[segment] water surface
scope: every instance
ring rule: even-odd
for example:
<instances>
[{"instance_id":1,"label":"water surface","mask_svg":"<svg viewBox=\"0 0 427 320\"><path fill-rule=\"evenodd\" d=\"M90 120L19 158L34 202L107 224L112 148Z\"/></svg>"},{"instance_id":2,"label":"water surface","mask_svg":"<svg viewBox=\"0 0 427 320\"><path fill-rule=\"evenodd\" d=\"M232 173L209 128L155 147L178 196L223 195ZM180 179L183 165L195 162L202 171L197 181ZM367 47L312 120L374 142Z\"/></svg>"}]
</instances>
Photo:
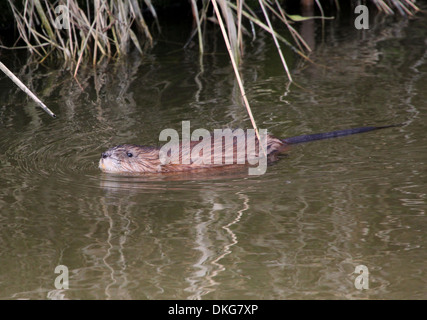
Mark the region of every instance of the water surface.
<instances>
[{"instance_id":1,"label":"water surface","mask_svg":"<svg viewBox=\"0 0 427 320\"><path fill-rule=\"evenodd\" d=\"M159 145L159 133L166 128L180 129L182 120L190 120L193 128L252 127L240 100L238 88L218 30L209 32L210 41L201 67L196 45L183 50L189 27L165 28L155 48L141 59L136 53L118 64L101 65L95 75L90 68L82 69L77 84L67 70L50 66L26 65L26 58L16 54L4 55L2 59L59 117L52 120L4 77L0 76L0 177L0 299L395 299L426 299L426 219L427 161L425 125L427 121L427 18L420 13L415 20L392 19L373 25L370 30L358 31L347 21L327 22L323 37L319 23L306 25L306 35L315 47L310 57L317 65L303 61L285 50L296 84L290 87L271 39L259 32L256 41L247 43L242 71L249 100L258 125L279 137L283 137L369 125L382 125L406 122L404 126L343 138L295 146L262 176L249 176L242 172L169 176L125 176L102 174L97 167L100 153L119 143ZM370 273L368 290L356 290L354 269L359 265L367 266ZM69 268L69 289L57 290L54 285L58 264Z\"/></svg>"}]
</instances>

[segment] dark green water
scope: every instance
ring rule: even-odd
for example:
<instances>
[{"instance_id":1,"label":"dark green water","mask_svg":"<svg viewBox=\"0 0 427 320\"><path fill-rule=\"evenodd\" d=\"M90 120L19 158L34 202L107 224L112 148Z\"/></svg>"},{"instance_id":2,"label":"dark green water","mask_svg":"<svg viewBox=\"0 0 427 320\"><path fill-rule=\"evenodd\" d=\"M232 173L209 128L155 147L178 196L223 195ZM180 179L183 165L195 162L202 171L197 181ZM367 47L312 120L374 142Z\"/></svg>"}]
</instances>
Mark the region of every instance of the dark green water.
<instances>
[{"instance_id":1,"label":"dark green water","mask_svg":"<svg viewBox=\"0 0 427 320\"><path fill-rule=\"evenodd\" d=\"M25 66L25 58L3 52L2 59L59 117L52 120L2 75L0 83L0 299L410 299L426 299L427 160L426 143L427 103L427 17L420 13L414 21L399 19L373 25L369 31L357 31L349 21L327 22L323 39L319 24L305 24L305 34L316 47L310 56L317 66L287 55L296 85L287 86L287 80L271 38L258 32L255 42L248 42L242 68L248 97L258 126L280 137L284 137L368 125L382 125L405 122L405 126L343 138L295 146L262 176L248 176L244 174L187 175L178 177L128 177L102 174L97 167L100 153L119 143L159 144L159 133L166 128L180 129L182 120L190 120L192 128L252 127L239 98L239 92L220 34L211 37L201 68L196 45L182 51L190 27L163 26L164 33L152 52L142 59L136 54L119 64L101 66L95 76L90 69L81 71L78 85L67 71L41 66ZM369 270L369 290L355 289L355 267L364 264ZM60 264L69 268L69 289L55 289L55 268Z\"/></svg>"}]
</instances>

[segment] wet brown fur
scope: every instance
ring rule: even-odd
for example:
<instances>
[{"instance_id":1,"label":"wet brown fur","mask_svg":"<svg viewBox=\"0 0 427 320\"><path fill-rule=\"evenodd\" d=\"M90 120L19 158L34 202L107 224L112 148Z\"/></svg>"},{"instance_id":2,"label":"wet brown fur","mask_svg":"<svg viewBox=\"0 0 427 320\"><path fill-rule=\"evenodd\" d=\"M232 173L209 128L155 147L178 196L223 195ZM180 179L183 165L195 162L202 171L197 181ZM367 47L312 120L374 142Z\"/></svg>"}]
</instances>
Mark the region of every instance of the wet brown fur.
<instances>
[{"instance_id":1,"label":"wet brown fur","mask_svg":"<svg viewBox=\"0 0 427 320\"><path fill-rule=\"evenodd\" d=\"M192 170L209 169L214 169L226 166L237 166L248 165L252 159L248 157L247 135L243 130L239 132L233 131L234 136L232 142L225 139L221 141L215 140L212 134L210 141L207 142L207 146L210 150L211 157L210 162L204 160L203 153L203 149L200 150L197 157L190 157L191 153L199 144L204 140L194 141L190 141L190 148L182 148L181 141L179 144L179 159L172 159L174 163L162 164L160 160L160 148L151 147L132 144L124 144L111 148L102 154L99 164L100 169L105 172L120 173L156 173L179 172ZM266 153L269 161L275 161L278 154L284 151L287 146L283 141L270 135L267 135L267 144ZM222 160L220 164L214 163L214 153L215 147L222 150ZM251 155L258 158L258 150L263 154L263 149L259 150L258 139L255 139L255 154ZM244 137L245 138L243 147L238 142L239 137ZM233 156L231 164L226 162L226 158L231 158L231 154ZM190 163L183 163L183 157L187 157ZM244 159L244 163L238 163L236 159ZM168 156L172 156L169 151ZM128 152L132 155L130 158Z\"/></svg>"}]
</instances>

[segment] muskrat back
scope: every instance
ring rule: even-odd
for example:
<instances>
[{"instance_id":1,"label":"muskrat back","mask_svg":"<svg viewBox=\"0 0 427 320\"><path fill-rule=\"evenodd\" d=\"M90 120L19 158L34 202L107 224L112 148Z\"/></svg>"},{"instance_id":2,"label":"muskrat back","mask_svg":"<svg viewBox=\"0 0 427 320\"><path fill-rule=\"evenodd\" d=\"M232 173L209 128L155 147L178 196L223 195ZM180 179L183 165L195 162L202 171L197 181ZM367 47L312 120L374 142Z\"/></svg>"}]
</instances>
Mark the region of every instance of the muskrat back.
<instances>
[{"instance_id":1,"label":"muskrat back","mask_svg":"<svg viewBox=\"0 0 427 320\"><path fill-rule=\"evenodd\" d=\"M260 146L258 139L253 135L249 135L242 129L230 130L231 135L223 136L219 137L212 134L208 137L204 137L196 141L180 142L175 144L171 144L168 148L160 148L131 144L123 144L109 149L100 156L99 167L103 172L118 173L151 173L176 172L200 169L208 169L219 168L225 166L232 166L253 164L266 154L267 158L272 158L272 156L283 151L286 147L286 143L275 137L270 135L266 135L266 142L265 146Z\"/></svg>"},{"instance_id":2,"label":"muskrat back","mask_svg":"<svg viewBox=\"0 0 427 320\"><path fill-rule=\"evenodd\" d=\"M195 141L182 141L166 145L160 148L130 144L123 144L109 149L100 156L99 167L102 171L112 173L152 173L179 172L191 170L212 169L218 169L227 166L239 166L251 164L262 159L273 161L277 160L277 155L286 150L288 145L326 139L341 137L401 125L391 125L375 127L363 127L334 131L323 133L298 136L284 139L280 139L268 134L261 137L261 145L254 134L249 134L241 129L225 129L226 135L219 138L214 133Z\"/></svg>"}]
</instances>

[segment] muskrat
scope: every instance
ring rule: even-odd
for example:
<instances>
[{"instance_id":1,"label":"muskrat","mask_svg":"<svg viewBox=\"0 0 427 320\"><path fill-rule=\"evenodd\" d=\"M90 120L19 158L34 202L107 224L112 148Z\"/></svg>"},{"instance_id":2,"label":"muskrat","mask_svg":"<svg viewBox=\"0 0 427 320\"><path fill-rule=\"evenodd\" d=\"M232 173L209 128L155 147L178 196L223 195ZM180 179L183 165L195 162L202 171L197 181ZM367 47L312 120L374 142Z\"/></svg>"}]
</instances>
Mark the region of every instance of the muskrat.
<instances>
[{"instance_id":1,"label":"muskrat","mask_svg":"<svg viewBox=\"0 0 427 320\"><path fill-rule=\"evenodd\" d=\"M286 151L289 145L344 136L366 132L396 126L394 125L389 126L367 127L362 127L315 134L304 135L282 139L277 138L271 135L266 135L266 148L259 148L258 138L255 138L254 148L255 152L250 155L248 142L249 138L244 140L246 145L242 147L238 145L239 138L248 138L247 133L240 129L231 131L233 134L232 142L217 140L211 134L211 139L204 146L208 149L203 149L201 145L202 140L189 142L188 148L183 148L181 141L177 147L179 151L173 156L170 149L167 154L171 159L167 164L162 161L161 148L131 144L122 144L109 149L101 154L101 158L99 162L99 167L103 172L114 173L156 173L179 172L193 170L202 170L252 164L254 164L253 160L257 158L261 153L265 154L270 162L277 160L277 155ZM219 160L214 158L214 154L213 150L219 150L215 148L222 150L222 156ZM202 152L206 152L205 156ZM191 160L189 156L191 152ZM184 161L186 157L188 161Z\"/></svg>"}]
</instances>

